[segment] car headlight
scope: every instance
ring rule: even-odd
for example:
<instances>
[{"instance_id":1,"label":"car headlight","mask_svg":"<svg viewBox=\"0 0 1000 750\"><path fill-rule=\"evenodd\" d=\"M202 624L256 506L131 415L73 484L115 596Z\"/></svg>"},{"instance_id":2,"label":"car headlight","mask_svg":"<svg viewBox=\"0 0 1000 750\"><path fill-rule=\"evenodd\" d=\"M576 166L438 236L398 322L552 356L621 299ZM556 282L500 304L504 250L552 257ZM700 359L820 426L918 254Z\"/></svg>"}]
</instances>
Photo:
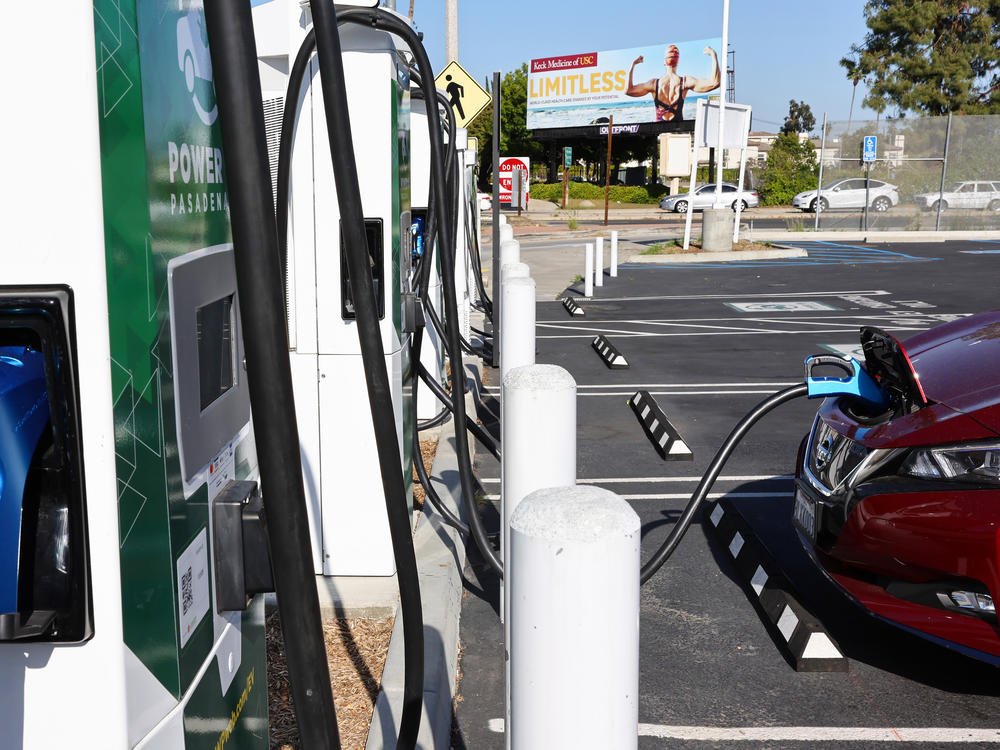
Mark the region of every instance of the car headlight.
<instances>
[{"instance_id":1,"label":"car headlight","mask_svg":"<svg viewBox=\"0 0 1000 750\"><path fill-rule=\"evenodd\" d=\"M918 449L914 449L903 463L900 469L901 474L924 479L939 479L975 482L987 482L1000 484L1000 443L978 443L958 446Z\"/></svg>"}]
</instances>

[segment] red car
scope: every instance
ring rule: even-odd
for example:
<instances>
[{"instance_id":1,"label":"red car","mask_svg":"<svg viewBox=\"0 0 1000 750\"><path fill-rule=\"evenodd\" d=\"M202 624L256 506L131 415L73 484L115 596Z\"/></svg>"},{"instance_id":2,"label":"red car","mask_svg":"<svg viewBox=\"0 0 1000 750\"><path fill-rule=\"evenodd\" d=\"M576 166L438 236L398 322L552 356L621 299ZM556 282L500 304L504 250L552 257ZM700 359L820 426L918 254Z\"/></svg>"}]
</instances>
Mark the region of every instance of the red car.
<instances>
[{"instance_id":1,"label":"red car","mask_svg":"<svg viewBox=\"0 0 1000 750\"><path fill-rule=\"evenodd\" d=\"M793 521L803 541L830 578L859 603L880 618L975 657L1000 664L1000 628L994 603L1000 591L1000 312L990 312L950 322L900 342L876 328L861 329L866 370L889 396L889 407L873 407L870 402L843 396L826 398L798 453Z\"/></svg>"}]
</instances>

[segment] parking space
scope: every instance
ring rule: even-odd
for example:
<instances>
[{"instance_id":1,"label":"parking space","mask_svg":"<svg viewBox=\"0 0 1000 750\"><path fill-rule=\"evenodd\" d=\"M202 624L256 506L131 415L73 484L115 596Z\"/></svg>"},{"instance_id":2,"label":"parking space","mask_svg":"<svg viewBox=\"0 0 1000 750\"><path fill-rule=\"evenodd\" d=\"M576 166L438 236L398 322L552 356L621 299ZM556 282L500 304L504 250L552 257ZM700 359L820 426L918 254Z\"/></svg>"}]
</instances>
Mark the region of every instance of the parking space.
<instances>
[{"instance_id":1,"label":"parking space","mask_svg":"<svg viewBox=\"0 0 1000 750\"><path fill-rule=\"evenodd\" d=\"M851 354L858 346L858 327L873 323L902 339L948 319L998 307L994 278L1000 270L996 243L970 242L873 247L862 244L804 243L810 258L792 261L624 267L589 300L579 301L587 315L572 319L557 301L538 302L537 361L564 366L578 381L578 477L618 493L631 503L643 522L643 559L647 559L664 539L725 435L742 415L772 392L803 380L803 359L814 353ZM809 428L817 404L802 399L782 407L759 424L732 456L714 490L736 504L789 580L801 602L821 619L851 662L847 673L796 673L782 656L740 585L727 555L696 522L676 553L643 588L641 600L640 747L788 747L878 746L900 740L922 748L1000 745L1000 681L997 670L879 622L849 602L816 571L791 531L791 476L799 443ZM463 655L456 747L502 748L503 683L500 627L489 599L496 586L473 564L461 624ZM663 461L648 442L626 401L638 388L649 391L694 452L694 461ZM596 334L604 334L629 359L629 370L609 370L589 345ZM478 470L488 500L499 491L498 470L492 460L480 458Z\"/></svg>"}]
</instances>

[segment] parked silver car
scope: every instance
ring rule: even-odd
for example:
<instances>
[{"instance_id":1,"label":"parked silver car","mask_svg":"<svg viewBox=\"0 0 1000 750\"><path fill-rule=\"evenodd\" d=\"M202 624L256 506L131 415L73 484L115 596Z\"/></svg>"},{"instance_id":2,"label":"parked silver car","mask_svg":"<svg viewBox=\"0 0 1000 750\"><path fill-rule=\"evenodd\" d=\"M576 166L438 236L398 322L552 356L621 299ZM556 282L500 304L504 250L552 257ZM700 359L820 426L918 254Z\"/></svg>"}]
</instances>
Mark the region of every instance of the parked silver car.
<instances>
[{"instance_id":1,"label":"parked silver car","mask_svg":"<svg viewBox=\"0 0 1000 750\"><path fill-rule=\"evenodd\" d=\"M843 178L828 183L818 192L814 190L802 192L794 196L792 203L793 207L806 211L816 212L817 208L821 211L829 209L864 209L866 199L866 180L862 178ZM882 213L899 204L899 194L897 186L878 180L870 180L867 193L870 201L871 210Z\"/></svg>"},{"instance_id":2,"label":"parked silver car","mask_svg":"<svg viewBox=\"0 0 1000 750\"><path fill-rule=\"evenodd\" d=\"M986 209L993 211L1000 211L1000 181L961 181L952 183L943 192L931 192L915 195L914 200L919 207L937 211L939 200L942 208Z\"/></svg>"},{"instance_id":3,"label":"parked silver car","mask_svg":"<svg viewBox=\"0 0 1000 750\"><path fill-rule=\"evenodd\" d=\"M692 205L694 210L701 210L715 206L716 186L714 183L709 185L705 185L695 190L693 196L689 192L671 196L664 196L661 200L659 206L661 210L682 213L687 212L689 201ZM722 205L731 207L735 212L738 204L742 202L741 210L759 207L758 192L746 190L740 191L735 184L727 183L722 183Z\"/></svg>"}]
</instances>

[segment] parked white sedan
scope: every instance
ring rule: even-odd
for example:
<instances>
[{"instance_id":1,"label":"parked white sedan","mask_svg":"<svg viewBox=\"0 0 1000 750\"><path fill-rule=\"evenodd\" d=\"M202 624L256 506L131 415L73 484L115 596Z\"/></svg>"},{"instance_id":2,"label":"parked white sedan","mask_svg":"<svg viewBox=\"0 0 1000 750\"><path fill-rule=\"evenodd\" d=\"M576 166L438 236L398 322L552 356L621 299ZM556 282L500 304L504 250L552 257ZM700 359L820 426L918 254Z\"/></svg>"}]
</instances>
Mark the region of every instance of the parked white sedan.
<instances>
[{"instance_id":1,"label":"parked white sedan","mask_svg":"<svg viewBox=\"0 0 1000 750\"><path fill-rule=\"evenodd\" d=\"M664 196L661 200L659 206L661 210L682 213L687 212L689 201L695 211L713 207L715 203L716 193L716 184L709 184L696 189L693 195L689 193L684 193L672 196ZM739 190L736 185L729 183L722 183L722 206L732 208L735 212L737 205L742 202L741 211L750 208L755 208L759 206L759 197L757 191Z\"/></svg>"},{"instance_id":2,"label":"parked white sedan","mask_svg":"<svg viewBox=\"0 0 1000 750\"><path fill-rule=\"evenodd\" d=\"M878 180L870 180L867 191L865 178L845 178L833 181L822 187L820 191L814 190L802 192L793 197L792 206L805 211L815 212L817 208L821 211L829 209L863 209L866 204L866 192L870 201L870 209L881 214L899 203L899 194L897 186Z\"/></svg>"},{"instance_id":3,"label":"parked white sedan","mask_svg":"<svg viewBox=\"0 0 1000 750\"><path fill-rule=\"evenodd\" d=\"M952 183L943 192L930 192L916 195L914 199L919 207L937 211L939 200L942 208L987 209L993 211L1000 211L1000 182L992 181L963 181Z\"/></svg>"}]
</instances>

